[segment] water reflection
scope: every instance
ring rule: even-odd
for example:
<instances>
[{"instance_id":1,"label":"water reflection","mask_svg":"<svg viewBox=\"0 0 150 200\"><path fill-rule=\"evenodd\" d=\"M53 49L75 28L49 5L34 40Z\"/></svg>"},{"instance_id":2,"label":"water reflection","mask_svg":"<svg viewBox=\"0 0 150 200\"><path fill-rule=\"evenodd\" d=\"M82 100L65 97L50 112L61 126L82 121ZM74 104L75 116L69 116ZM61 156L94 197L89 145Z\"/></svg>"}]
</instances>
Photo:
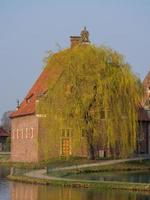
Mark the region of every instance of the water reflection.
<instances>
[{"instance_id":1,"label":"water reflection","mask_svg":"<svg viewBox=\"0 0 150 200\"><path fill-rule=\"evenodd\" d=\"M15 182L10 184L11 192L11 198L10 200L55 200L117 200L115 199L122 200L150 200L150 195L143 194L129 193L121 191L122 192L112 191L98 191L86 189L79 189L63 187L54 187L37 185L25 184Z\"/></svg>"},{"instance_id":2,"label":"water reflection","mask_svg":"<svg viewBox=\"0 0 150 200\"><path fill-rule=\"evenodd\" d=\"M102 191L86 189L80 189L64 187L55 187L40 185L27 184L16 182L10 182L3 178L9 174L9 169L5 168L0 168L0 200L150 200L150 194L129 193L130 192L119 191L113 190L115 191Z\"/></svg>"},{"instance_id":3,"label":"water reflection","mask_svg":"<svg viewBox=\"0 0 150 200\"><path fill-rule=\"evenodd\" d=\"M0 167L0 179L4 179L6 176L10 174L10 169L8 167L2 166L4 167Z\"/></svg>"},{"instance_id":4,"label":"water reflection","mask_svg":"<svg viewBox=\"0 0 150 200\"><path fill-rule=\"evenodd\" d=\"M10 194L9 185L8 181L4 180L5 179L0 179L0 200L10 200Z\"/></svg>"}]
</instances>

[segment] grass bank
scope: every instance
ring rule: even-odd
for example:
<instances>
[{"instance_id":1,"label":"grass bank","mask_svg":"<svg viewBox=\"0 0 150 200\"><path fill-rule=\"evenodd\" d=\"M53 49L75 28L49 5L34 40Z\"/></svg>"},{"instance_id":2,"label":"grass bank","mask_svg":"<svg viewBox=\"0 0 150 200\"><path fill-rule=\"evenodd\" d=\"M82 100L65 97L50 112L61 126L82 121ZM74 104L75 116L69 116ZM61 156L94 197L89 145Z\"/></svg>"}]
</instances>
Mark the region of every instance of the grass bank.
<instances>
[{"instance_id":1,"label":"grass bank","mask_svg":"<svg viewBox=\"0 0 150 200\"><path fill-rule=\"evenodd\" d=\"M105 172L109 171L107 172L120 171L149 171L150 169L150 159L145 160L133 161L132 161L121 163L110 165L106 165L94 167L79 169L78 168L78 173L86 173L101 172Z\"/></svg>"},{"instance_id":2,"label":"grass bank","mask_svg":"<svg viewBox=\"0 0 150 200\"><path fill-rule=\"evenodd\" d=\"M10 160L10 155L9 154L1 153L0 154L0 162L6 162Z\"/></svg>"},{"instance_id":3,"label":"grass bank","mask_svg":"<svg viewBox=\"0 0 150 200\"><path fill-rule=\"evenodd\" d=\"M104 159L100 160L88 160L83 158L77 157L69 157L68 159L64 158L57 159L59 158L54 159L50 159L46 161L42 161L38 163L34 163L12 162L10 160L10 155L0 155L0 163L1 167L3 165L10 167L13 167L25 169L38 169L47 168L51 170L52 169L66 167L72 166L76 166L76 169L82 173L86 173L102 171L118 171L141 170L150 170L150 160L131 161L129 162L119 163L121 164L106 165L94 167L95 166L92 167L80 169L78 166L84 164L100 163L104 161Z\"/></svg>"},{"instance_id":4,"label":"grass bank","mask_svg":"<svg viewBox=\"0 0 150 200\"><path fill-rule=\"evenodd\" d=\"M65 167L74 165L78 165L92 163L96 163L100 161L101 160L89 160L82 158L78 157L60 158L56 158L50 159L46 161L41 161L37 163L33 162L28 163L22 162L11 162L10 160L10 156L8 155L0 155L0 165L7 165L11 167L16 167L32 169L41 169L47 167L54 168L61 167Z\"/></svg>"},{"instance_id":5,"label":"grass bank","mask_svg":"<svg viewBox=\"0 0 150 200\"><path fill-rule=\"evenodd\" d=\"M18 181L24 183L36 184L49 185L60 186L64 186L78 188L91 188L96 189L115 190L124 190L140 192L150 192L150 184L138 183L132 183L120 182L116 182L106 181L108 182L100 181L81 180L60 180L54 180L46 179L34 178L23 176L9 176L9 179L13 181Z\"/></svg>"},{"instance_id":6,"label":"grass bank","mask_svg":"<svg viewBox=\"0 0 150 200\"><path fill-rule=\"evenodd\" d=\"M106 172L125 172L132 171L130 172L139 171L150 171L150 160L148 159L146 160L132 161L128 162L120 163L109 165L94 166L90 167L82 168L78 167L78 165L76 165L76 169L70 170L60 170L54 171L50 169L52 168L48 166L48 175L51 176L62 177L75 174L87 174L91 173ZM99 162L101 162L100 160Z\"/></svg>"},{"instance_id":7,"label":"grass bank","mask_svg":"<svg viewBox=\"0 0 150 200\"><path fill-rule=\"evenodd\" d=\"M53 172L48 175L53 176L53 178L49 177L43 178L37 178L26 176L23 174L18 174L11 176L7 177L13 181L17 181L26 183L39 184L61 186L77 187L86 188L104 189L113 190L113 189L120 190L138 191L140 192L144 191L145 192L150 192L150 184L144 183L134 183L128 182L108 181L99 181L93 180L67 179L61 178L64 177L64 173L68 173L70 174L77 173L81 174L86 173L99 172L110 171L108 172L115 171L121 171L150 170L150 160L142 160L138 161L132 161L118 164L102 166L83 169L79 169L66 171L61 171ZM51 167L54 168L60 166L68 166L67 163L74 164L74 161L63 160L55 161L57 160L46 163Z\"/></svg>"}]
</instances>

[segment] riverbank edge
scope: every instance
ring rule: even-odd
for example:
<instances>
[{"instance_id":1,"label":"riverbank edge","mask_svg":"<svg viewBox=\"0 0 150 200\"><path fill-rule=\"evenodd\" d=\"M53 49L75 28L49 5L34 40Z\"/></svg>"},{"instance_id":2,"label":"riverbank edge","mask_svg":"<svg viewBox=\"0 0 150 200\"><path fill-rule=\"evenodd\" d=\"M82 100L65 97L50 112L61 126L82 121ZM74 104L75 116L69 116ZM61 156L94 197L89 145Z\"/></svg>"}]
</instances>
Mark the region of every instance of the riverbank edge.
<instances>
[{"instance_id":1,"label":"riverbank edge","mask_svg":"<svg viewBox=\"0 0 150 200\"><path fill-rule=\"evenodd\" d=\"M8 178L9 180L18 182L34 184L50 185L57 186L62 186L78 188L90 188L97 189L116 190L125 190L139 192L150 192L150 184L140 183L130 183L124 182L106 181L98 181L84 180L80 180L72 179L68 180L54 179L54 176L53 179L48 179L36 178L25 176L15 176L9 175Z\"/></svg>"},{"instance_id":2,"label":"riverbank edge","mask_svg":"<svg viewBox=\"0 0 150 200\"><path fill-rule=\"evenodd\" d=\"M13 162L9 159L10 160L0 160L0 165L3 166L9 167L24 168L33 170L46 168L50 167L50 172L52 168L53 169L57 169L58 171L64 169L68 168L69 169L83 169L83 171L90 171L92 172L91 168L101 167L104 169L98 169L98 171L121 171L140 170L150 170L150 165L148 165L148 166L144 164L141 166L137 166L133 165L120 167L120 166L115 169L111 166L115 164L115 168L116 166L116 164L125 164L129 162L134 162L139 161L137 162L142 162L145 160L150 160L150 156L146 156L148 155L140 157L141 156L139 156L131 158L121 159L110 159L94 160L90 160L90 161L86 159L86 160L80 158L76 158L72 157L68 159L60 158L56 158L45 161L36 162L32 162L26 163L28 162Z\"/></svg>"}]
</instances>

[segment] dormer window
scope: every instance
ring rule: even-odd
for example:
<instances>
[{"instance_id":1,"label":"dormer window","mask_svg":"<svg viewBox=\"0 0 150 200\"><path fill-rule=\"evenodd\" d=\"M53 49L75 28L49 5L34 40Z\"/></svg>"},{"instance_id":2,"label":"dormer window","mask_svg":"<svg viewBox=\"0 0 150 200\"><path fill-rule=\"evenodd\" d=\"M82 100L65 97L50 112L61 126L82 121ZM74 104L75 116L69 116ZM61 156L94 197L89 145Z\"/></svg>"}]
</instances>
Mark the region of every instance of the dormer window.
<instances>
[{"instance_id":1,"label":"dormer window","mask_svg":"<svg viewBox=\"0 0 150 200\"><path fill-rule=\"evenodd\" d=\"M33 95L32 93L31 95L26 98L26 103L30 103L32 99Z\"/></svg>"},{"instance_id":2,"label":"dormer window","mask_svg":"<svg viewBox=\"0 0 150 200\"><path fill-rule=\"evenodd\" d=\"M26 99L26 102L29 103L31 102L31 99Z\"/></svg>"}]
</instances>

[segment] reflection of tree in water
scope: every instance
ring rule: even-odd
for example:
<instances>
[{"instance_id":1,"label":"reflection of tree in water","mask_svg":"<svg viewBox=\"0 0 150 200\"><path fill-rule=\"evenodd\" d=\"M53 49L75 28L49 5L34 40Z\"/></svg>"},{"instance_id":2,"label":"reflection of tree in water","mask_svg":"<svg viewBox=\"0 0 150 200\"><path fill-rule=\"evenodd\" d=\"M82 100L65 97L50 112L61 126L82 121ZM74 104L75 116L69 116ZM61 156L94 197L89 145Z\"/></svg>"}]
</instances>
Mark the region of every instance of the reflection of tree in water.
<instances>
[{"instance_id":1,"label":"reflection of tree in water","mask_svg":"<svg viewBox=\"0 0 150 200\"><path fill-rule=\"evenodd\" d=\"M122 191L103 191L97 190L83 189L79 189L68 187L59 187L45 186L39 185L25 184L19 183L13 182L15 183L11 183L11 200L118 200L150 200L150 196L149 195L145 195L134 193L130 193Z\"/></svg>"},{"instance_id":2,"label":"reflection of tree in water","mask_svg":"<svg viewBox=\"0 0 150 200\"><path fill-rule=\"evenodd\" d=\"M5 167L0 167L0 179L3 178L4 178L9 175L10 171L9 168Z\"/></svg>"}]
</instances>

